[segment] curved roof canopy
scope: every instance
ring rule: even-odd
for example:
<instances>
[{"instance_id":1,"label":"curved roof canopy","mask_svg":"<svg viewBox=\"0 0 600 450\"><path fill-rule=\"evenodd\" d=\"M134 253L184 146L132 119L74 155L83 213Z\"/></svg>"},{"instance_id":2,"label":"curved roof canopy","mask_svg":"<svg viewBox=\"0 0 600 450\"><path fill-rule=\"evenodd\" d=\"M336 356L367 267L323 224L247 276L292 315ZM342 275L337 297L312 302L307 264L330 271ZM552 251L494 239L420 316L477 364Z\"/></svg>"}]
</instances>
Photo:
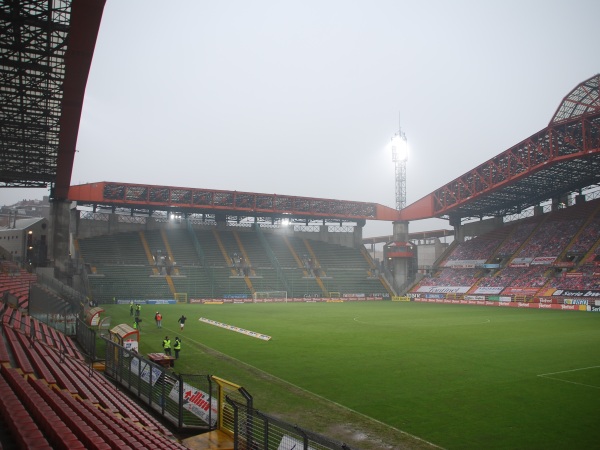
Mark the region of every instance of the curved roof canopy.
<instances>
[{"instance_id":1,"label":"curved roof canopy","mask_svg":"<svg viewBox=\"0 0 600 450\"><path fill-rule=\"evenodd\" d=\"M344 222L352 221L364 224L365 220L377 220L392 221L397 219L399 212L394 209L374 203L284 195L165 186L107 182L99 182L87 184L71 186L68 198L80 205L96 208L111 208L114 212L118 209L127 210L132 214L137 213L152 215L156 212L165 212L189 216L200 215L220 216L226 220L239 221L248 217L273 221L283 219L308 222L314 220Z\"/></svg>"},{"instance_id":2,"label":"curved roof canopy","mask_svg":"<svg viewBox=\"0 0 600 450\"><path fill-rule=\"evenodd\" d=\"M600 184L600 105L598 99L599 74L578 85L562 102L549 126L450 182L402 210L400 214L402 220L416 220L435 217L451 219L451 224L458 225L463 218L477 218L520 213L524 209Z\"/></svg>"},{"instance_id":3,"label":"curved roof canopy","mask_svg":"<svg viewBox=\"0 0 600 450\"><path fill-rule=\"evenodd\" d=\"M551 120L550 125L572 119L581 116L600 111L600 98L599 94L600 74L598 74L581 83L575 88L564 98Z\"/></svg>"},{"instance_id":4,"label":"curved roof canopy","mask_svg":"<svg viewBox=\"0 0 600 450\"><path fill-rule=\"evenodd\" d=\"M52 187L51 197L65 199L68 192L85 88L105 0L33 0L23 1L13 0L0 3L0 157L0 187Z\"/></svg>"}]
</instances>

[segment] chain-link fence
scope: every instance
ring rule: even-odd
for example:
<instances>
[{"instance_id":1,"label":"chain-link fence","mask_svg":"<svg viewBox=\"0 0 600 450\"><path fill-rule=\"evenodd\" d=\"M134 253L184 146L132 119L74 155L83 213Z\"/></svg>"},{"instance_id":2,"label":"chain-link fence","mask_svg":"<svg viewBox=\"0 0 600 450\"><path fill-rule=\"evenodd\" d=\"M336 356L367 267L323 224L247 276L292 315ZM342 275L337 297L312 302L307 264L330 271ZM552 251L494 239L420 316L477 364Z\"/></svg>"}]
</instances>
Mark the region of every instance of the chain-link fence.
<instances>
[{"instance_id":1,"label":"chain-link fence","mask_svg":"<svg viewBox=\"0 0 600 450\"><path fill-rule=\"evenodd\" d=\"M177 374L168 368L144 358L135 351L131 351L108 339L102 338L106 345L105 358L105 374L126 389L143 403L155 411L179 429L195 429L205 431L216 429L219 416L218 405L219 386L212 379L209 375L187 375Z\"/></svg>"},{"instance_id":2,"label":"chain-link fence","mask_svg":"<svg viewBox=\"0 0 600 450\"><path fill-rule=\"evenodd\" d=\"M226 400L233 412L235 428L234 433L234 449L239 450L347 450L353 450L344 443L337 442L323 436L298 427L268 415L257 410L244 403L239 403L227 395Z\"/></svg>"},{"instance_id":3,"label":"chain-link fence","mask_svg":"<svg viewBox=\"0 0 600 450\"><path fill-rule=\"evenodd\" d=\"M96 348L97 344L96 331L92 328L88 327L81 319L77 319L76 335L76 339L81 349L86 356L93 364L96 360Z\"/></svg>"},{"instance_id":4,"label":"chain-link fence","mask_svg":"<svg viewBox=\"0 0 600 450\"><path fill-rule=\"evenodd\" d=\"M208 431L219 430L232 437L236 450L352 450L349 446L275 418L255 409L251 395L242 387L215 376L194 374L187 375L177 374L169 368L153 362L109 339L102 338L106 345L105 374L171 423L180 430Z\"/></svg>"}]
</instances>

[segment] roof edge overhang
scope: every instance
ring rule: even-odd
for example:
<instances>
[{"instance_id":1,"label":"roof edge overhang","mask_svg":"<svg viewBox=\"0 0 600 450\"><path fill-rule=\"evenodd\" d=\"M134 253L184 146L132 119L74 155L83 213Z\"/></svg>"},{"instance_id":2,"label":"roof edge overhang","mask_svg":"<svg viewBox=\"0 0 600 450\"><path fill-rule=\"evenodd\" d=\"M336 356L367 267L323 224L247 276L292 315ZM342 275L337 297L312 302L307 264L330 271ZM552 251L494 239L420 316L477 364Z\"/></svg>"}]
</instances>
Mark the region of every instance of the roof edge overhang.
<instances>
[{"instance_id":1,"label":"roof edge overhang","mask_svg":"<svg viewBox=\"0 0 600 450\"><path fill-rule=\"evenodd\" d=\"M438 217L447 217L458 211L465 205L476 200L492 195L503 189L556 166L579 160L585 160L600 157L600 145L591 130L597 130L600 111L593 114L582 115L568 121L546 127L508 149L449 182L401 211L402 220L415 220ZM502 177L492 180L488 178L488 173L502 173ZM474 180L480 183L482 187L473 187ZM520 203L515 199L515 204Z\"/></svg>"},{"instance_id":2,"label":"roof edge overhang","mask_svg":"<svg viewBox=\"0 0 600 450\"><path fill-rule=\"evenodd\" d=\"M74 158L86 86L102 16L106 0L73 0L71 10L71 20L67 48L65 55L65 74L62 101L55 185L51 196L56 199L67 199L72 174Z\"/></svg>"},{"instance_id":3,"label":"roof edge overhang","mask_svg":"<svg viewBox=\"0 0 600 450\"><path fill-rule=\"evenodd\" d=\"M251 216L264 216L297 219L321 219L359 222L369 220L394 221L399 219L399 212L395 209L374 203L276 194L257 193L237 191L203 189L195 188L111 182L104 181L73 186L69 187L68 200L75 201L78 205L111 207L157 211L180 212L190 214L225 214Z\"/></svg>"}]
</instances>

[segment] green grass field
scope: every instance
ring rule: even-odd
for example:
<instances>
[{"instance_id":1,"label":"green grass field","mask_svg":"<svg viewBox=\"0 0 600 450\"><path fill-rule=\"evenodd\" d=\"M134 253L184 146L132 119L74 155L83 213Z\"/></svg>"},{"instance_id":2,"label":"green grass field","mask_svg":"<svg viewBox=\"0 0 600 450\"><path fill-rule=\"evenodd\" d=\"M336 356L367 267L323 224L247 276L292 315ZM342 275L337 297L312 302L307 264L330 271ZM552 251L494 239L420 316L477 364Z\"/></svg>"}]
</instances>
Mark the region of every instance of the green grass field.
<instances>
[{"instance_id":1,"label":"green grass field","mask_svg":"<svg viewBox=\"0 0 600 450\"><path fill-rule=\"evenodd\" d=\"M600 314L526 309L382 302L352 302L344 303L233 304L223 305L160 305L164 329L157 330L153 318L157 306L142 306L141 353L160 351L163 335L183 337L183 348L175 369L179 373L209 373L244 386L255 398L255 407L305 428L339 439L354 433L357 442L343 441L358 448L427 448L400 430L447 449L585 449L600 448ZM272 336L268 342L198 321L203 317ZM127 305L105 306L113 324L131 323ZM180 334L177 319L182 313L189 317L184 331ZM381 445L372 442L380 436Z\"/></svg>"}]
</instances>

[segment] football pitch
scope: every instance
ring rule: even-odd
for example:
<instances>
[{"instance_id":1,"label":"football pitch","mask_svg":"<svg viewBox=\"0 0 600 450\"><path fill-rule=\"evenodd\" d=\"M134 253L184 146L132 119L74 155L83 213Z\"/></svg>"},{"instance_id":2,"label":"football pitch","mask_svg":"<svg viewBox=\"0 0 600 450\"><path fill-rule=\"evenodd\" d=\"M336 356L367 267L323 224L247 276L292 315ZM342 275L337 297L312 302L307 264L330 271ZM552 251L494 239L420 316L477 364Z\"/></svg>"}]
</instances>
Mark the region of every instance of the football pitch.
<instances>
[{"instance_id":1,"label":"football pitch","mask_svg":"<svg viewBox=\"0 0 600 450\"><path fill-rule=\"evenodd\" d=\"M600 438L600 314L560 311L379 301L375 302L234 304L210 305L142 305L140 353L162 351L161 343L165 335L182 337L182 351L174 370L179 373L198 373L215 375L245 387L254 398L254 407L304 428L344 441L342 430L360 440L346 443L357 448L378 448L373 437L381 436L381 448L427 448L426 443L413 439L410 435L446 449L598 449ZM113 324L132 323L128 305L103 305ZM272 337L268 341L200 321L201 317ZM153 319L156 309L163 314L163 329L157 329ZM177 320L183 314L189 318L181 333ZM359 436L370 436L362 446Z\"/></svg>"}]
</instances>

